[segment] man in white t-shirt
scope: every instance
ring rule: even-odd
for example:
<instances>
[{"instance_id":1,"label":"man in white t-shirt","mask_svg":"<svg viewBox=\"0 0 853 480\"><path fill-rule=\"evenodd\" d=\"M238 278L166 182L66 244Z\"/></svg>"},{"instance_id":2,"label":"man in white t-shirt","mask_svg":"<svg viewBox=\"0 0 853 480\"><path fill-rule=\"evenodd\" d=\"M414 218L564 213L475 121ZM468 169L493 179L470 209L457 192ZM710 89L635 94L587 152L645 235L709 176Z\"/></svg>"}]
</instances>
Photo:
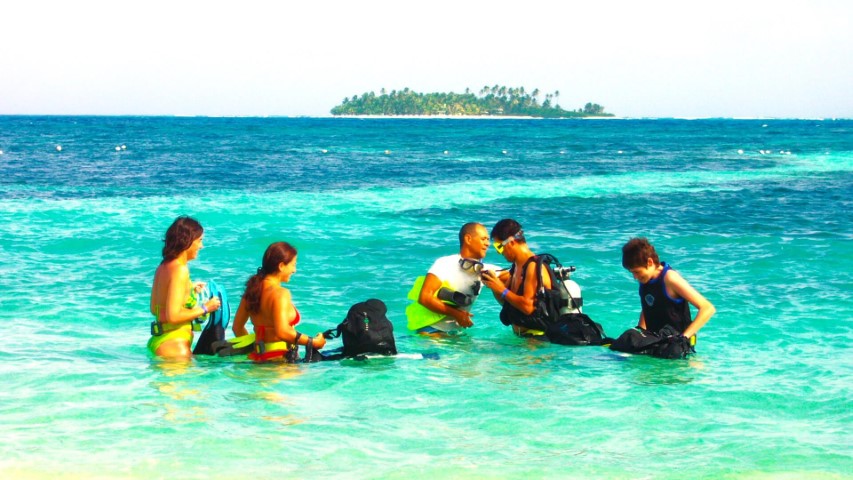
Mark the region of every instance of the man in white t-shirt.
<instances>
[{"instance_id":1,"label":"man in white t-shirt","mask_svg":"<svg viewBox=\"0 0 853 480\"><path fill-rule=\"evenodd\" d=\"M458 254L441 257L435 261L423 280L423 284L417 297L417 305L412 305L406 310L409 321L409 328L425 334L456 331L473 325L470 309L480 292L481 287L480 274L484 269L497 270L496 265L483 265L482 260L486 255L491 242L488 231L482 224L472 222L464 225L459 231L460 250Z\"/></svg>"}]
</instances>

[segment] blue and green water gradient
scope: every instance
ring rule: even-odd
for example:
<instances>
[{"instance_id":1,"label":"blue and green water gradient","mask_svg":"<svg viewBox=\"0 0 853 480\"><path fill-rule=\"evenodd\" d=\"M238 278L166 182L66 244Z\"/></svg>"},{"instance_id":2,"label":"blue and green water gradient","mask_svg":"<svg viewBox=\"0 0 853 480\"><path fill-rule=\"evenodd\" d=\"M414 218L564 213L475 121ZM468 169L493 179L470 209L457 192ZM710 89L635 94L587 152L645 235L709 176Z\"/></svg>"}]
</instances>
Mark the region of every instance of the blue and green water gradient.
<instances>
[{"instance_id":1,"label":"blue and green water gradient","mask_svg":"<svg viewBox=\"0 0 853 480\"><path fill-rule=\"evenodd\" d=\"M608 121L78 117L0 117L0 310L5 327L0 365L5 387L0 392L0 475L24 477L52 476L221 478L237 475L308 477L331 474L356 478L678 478L853 478L851 318L853 307L853 122L846 120L612 120ZM685 362L621 356L599 347L568 348L516 338L498 322L498 305L486 295L474 305L475 325L465 336L436 340L412 336L405 328L406 293L437 257L456 252L458 227L471 220L491 225L507 216L522 222L533 251L550 253L578 268L573 277L583 288L585 311L613 337L636 323L639 310L637 285L622 267L620 247L630 236L647 235L669 262L717 307L717 314L699 334L698 354ZM190 269L195 280L215 279L236 303L269 242L286 239L299 249L298 271L289 285L302 316L301 331L315 333L336 325L352 303L376 296L387 303L401 353L438 353L438 360L386 359L299 365L256 365L243 361L202 358L186 365L164 363L147 357L149 287L168 224L181 213L197 217L205 227L205 247ZM505 261L491 249L487 262Z\"/></svg>"}]
</instances>

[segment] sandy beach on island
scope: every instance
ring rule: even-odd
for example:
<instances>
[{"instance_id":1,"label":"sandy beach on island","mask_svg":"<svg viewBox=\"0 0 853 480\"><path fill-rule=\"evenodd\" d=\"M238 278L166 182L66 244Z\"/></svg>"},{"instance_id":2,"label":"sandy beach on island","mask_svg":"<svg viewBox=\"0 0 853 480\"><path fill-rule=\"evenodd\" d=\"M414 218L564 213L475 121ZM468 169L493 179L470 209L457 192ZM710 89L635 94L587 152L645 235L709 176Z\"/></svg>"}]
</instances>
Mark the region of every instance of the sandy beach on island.
<instances>
[{"instance_id":1,"label":"sandy beach on island","mask_svg":"<svg viewBox=\"0 0 853 480\"><path fill-rule=\"evenodd\" d=\"M346 118L369 119L449 119L482 120L576 120L605 119L609 120L623 118L621 117L576 117L554 118L527 116L467 115L333 115L332 118Z\"/></svg>"},{"instance_id":2,"label":"sandy beach on island","mask_svg":"<svg viewBox=\"0 0 853 480\"><path fill-rule=\"evenodd\" d=\"M500 116L478 115L333 115L332 118L347 118L370 119L541 119L544 117L520 116Z\"/></svg>"}]
</instances>

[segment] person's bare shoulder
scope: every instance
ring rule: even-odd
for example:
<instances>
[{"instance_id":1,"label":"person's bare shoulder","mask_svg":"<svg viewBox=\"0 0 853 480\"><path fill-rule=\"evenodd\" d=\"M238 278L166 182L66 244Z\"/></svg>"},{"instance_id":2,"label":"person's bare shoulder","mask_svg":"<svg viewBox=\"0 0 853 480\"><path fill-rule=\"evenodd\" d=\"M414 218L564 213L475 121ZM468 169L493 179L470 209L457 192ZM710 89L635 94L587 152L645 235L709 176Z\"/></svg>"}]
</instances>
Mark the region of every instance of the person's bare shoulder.
<instances>
[{"instance_id":1,"label":"person's bare shoulder","mask_svg":"<svg viewBox=\"0 0 853 480\"><path fill-rule=\"evenodd\" d=\"M274 298L277 303L279 302L286 303L291 303L291 293L288 288L282 287L278 287L275 291L273 295Z\"/></svg>"},{"instance_id":2,"label":"person's bare shoulder","mask_svg":"<svg viewBox=\"0 0 853 480\"><path fill-rule=\"evenodd\" d=\"M670 293L674 293L675 298L684 298L689 296L691 292L695 291L689 283L675 270L670 269L667 273L664 279L665 285Z\"/></svg>"},{"instance_id":3,"label":"person's bare shoulder","mask_svg":"<svg viewBox=\"0 0 853 480\"><path fill-rule=\"evenodd\" d=\"M157 268L163 268L165 272L166 272L172 275L179 273L189 272L188 266L177 261L171 261L160 265L162 266Z\"/></svg>"}]
</instances>

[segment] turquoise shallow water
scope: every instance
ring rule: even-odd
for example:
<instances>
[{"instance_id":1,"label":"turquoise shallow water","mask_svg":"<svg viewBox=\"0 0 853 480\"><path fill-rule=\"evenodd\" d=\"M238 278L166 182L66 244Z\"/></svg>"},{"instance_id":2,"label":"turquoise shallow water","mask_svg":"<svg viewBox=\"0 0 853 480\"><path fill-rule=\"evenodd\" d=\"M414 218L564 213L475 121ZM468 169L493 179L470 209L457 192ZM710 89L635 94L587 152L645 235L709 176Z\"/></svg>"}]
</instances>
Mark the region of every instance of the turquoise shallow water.
<instances>
[{"instance_id":1,"label":"turquoise shallow water","mask_svg":"<svg viewBox=\"0 0 853 480\"><path fill-rule=\"evenodd\" d=\"M0 309L7 330L0 351L0 372L6 386L0 394L0 475L7 477L71 476L113 478L223 478L238 475L309 477L333 475L355 478L755 478L853 478L851 393L853 321L853 121L665 120L553 121L0 117ZM614 337L637 321L637 285L621 267L620 247L631 235L647 235L661 252L719 311L701 333L698 354L686 362L620 356L598 347L561 347L516 338L497 321L498 305L484 297L475 306L475 327L461 337L437 341L410 336L405 327L406 292L436 257L455 252L458 227L472 219L490 226L505 216L522 222L534 251L552 253L578 269L573 278L583 287L585 310ZM205 249L191 267L194 280L216 279L236 301L268 242L287 239L299 248L299 268L290 286L308 333L336 325L353 302L376 296L387 302L401 353L437 352L438 360L388 359L277 366L204 358L187 365L164 364L146 356L148 295L165 228L179 214L192 214L206 226ZM491 250L487 261L503 261Z\"/></svg>"}]
</instances>

